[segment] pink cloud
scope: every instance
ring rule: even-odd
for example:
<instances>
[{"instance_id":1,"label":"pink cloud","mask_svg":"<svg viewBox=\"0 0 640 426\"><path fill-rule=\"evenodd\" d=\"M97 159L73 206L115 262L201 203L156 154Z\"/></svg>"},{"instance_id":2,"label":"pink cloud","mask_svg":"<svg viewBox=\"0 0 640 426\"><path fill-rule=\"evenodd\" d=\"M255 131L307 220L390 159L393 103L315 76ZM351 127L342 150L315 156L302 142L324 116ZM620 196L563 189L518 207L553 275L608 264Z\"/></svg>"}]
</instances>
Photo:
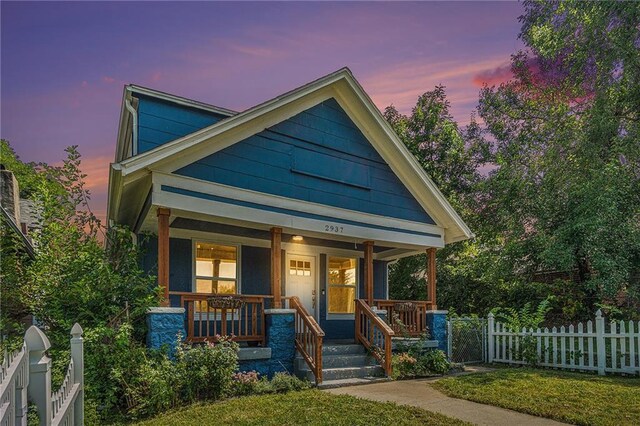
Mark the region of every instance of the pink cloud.
<instances>
[{"instance_id":1,"label":"pink cloud","mask_svg":"<svg viewBox=\"0 0 640 426\"><path fill-rule=\"evenodd\" d=\"M113 83L117 80L115 78L108 76L103 76L102 79L103 82L109 84Z\"/></svg>"},{"instance_id":2,"label":"pink cloud","mask_svg":"<svg viewBox=\"0 0 640 426\"><path fill-rule=\"evenodd\" d=\"M491 86L498 85L507 81L511 79L513 75L511 68L511 64L507 63L494 68L484 70L476 74L473 78L473 82L476 87L481 87L485 85Z\"/></svg>"}]
</instances>

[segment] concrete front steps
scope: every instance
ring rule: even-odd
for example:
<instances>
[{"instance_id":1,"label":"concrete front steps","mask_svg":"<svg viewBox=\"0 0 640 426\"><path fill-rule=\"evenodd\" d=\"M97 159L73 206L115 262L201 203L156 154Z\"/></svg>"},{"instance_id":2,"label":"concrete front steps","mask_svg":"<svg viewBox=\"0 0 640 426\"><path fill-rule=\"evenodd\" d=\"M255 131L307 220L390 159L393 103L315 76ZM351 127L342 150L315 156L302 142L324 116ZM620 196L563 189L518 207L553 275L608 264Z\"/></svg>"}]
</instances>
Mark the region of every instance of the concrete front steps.
<instances>
[{"instance_id":1,"label":"concrete front steps","mask_svg":"<svg viewBox=\"0 0 640 426\"><path fill-rule=\"evenodd\" d=\"M322 388L329 388L347 386L370 383L376 381L387 380L384 376L384 370L379 365L375 359L368 354L362 345L351 342L329 342L323 343L323 381L319 387ZM315 383L315 378L304 359L298 353L294 362L294 367L296 375L301 378Z\"/></svg>"}]
</instances>

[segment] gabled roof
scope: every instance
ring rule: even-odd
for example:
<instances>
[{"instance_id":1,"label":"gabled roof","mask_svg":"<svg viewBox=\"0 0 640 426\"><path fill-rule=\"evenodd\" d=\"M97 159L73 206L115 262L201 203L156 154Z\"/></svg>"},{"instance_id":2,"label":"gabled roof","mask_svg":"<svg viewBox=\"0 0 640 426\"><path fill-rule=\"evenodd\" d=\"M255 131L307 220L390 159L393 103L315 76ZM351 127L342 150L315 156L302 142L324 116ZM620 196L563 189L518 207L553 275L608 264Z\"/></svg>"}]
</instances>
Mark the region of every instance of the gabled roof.
<instances>
[{"instance_id":1,"label":"gabled roof","mask_svg":"<svg viewBox=\"0 0 640 426\"><path fill-rule=\"evenodd\" d=\"M114 206L118 205L122 186L148 176L152 170L169 173L200 159L212 154L297 114L329 98L334 98L341 106L420 204L445 232L445 242L455 242L473 237L472 233L387 122L348 68L343 68L314 81L193 133L112 165L110 175L108 218L115 218Z\"/></svg>"}]
</instances>

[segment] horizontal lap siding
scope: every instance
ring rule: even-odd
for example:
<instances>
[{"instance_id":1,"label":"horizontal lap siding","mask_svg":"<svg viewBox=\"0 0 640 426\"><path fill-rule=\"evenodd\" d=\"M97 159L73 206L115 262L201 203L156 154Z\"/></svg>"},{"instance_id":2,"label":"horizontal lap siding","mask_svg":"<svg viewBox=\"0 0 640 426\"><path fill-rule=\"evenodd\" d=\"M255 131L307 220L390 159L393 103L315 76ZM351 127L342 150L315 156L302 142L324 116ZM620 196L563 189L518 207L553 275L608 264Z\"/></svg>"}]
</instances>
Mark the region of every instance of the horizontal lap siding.
<instances>
[{"instance_id":1,"label":"horizontal lap siding","mask_svg":"<svg viewBox=\"0 0 640 426\"><path fill-rule=\"evenodd\" d=\"M270 273L270 261L271 251L269 248L246 246L242 246L241 259L241 293L246 294L267 295L271 294Z\"/></svg>"},{"instance_id":2,"label":"horizontal lap siding","mask_svg":"<svg viewBox=\"0 0 640 426\"><path fill-rule=\"evenodd\" d=\"M141 95L135 94L139 98L138 113L138 153L142 153L163 144L209 126L227 117L222 115L172 103Z\"/></svg>"},{"instance_id":3,"label":"horizontal lap siding","mask_svg":"<svg viewBox=\"0 0 640 426\"><path fill-rule=\"evenodd\" d=\"M192 240L186 239L170 238L169 290L180 292L192 292ZM157 258L158 252L156 236L139 236L143 254L141 261L141 268L149 275L157 275ZM171 296L171 306L179 306L179 297L175 296Z\"/></svg>"},{"instance_id":4,"label":"horizontal lap siding","mask_svg":"<svg viewBox=\"0 0 640 426\"><path fill-rule=\"evenodd\" d=\"M434 223L364 136L334 100L330 99L287 120L179 170L177 174L227 185L356 211L426 223Z\"/></svg>"}]
</instances>

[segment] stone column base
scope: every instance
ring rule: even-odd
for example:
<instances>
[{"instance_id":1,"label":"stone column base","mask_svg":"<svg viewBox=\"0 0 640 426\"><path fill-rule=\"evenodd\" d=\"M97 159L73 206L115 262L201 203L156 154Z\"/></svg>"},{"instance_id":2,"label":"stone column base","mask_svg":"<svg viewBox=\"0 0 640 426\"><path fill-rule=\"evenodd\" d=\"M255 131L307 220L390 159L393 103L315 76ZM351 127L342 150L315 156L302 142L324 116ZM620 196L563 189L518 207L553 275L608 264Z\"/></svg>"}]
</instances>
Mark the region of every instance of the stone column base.
<instances>
[{"instance_id":1,"label":"stone column base","mask_svg":"<svg viewBox=\"0 0 640 426\"><path fill-rule=\"evenodd\" d=\"M146 342L149 348L158 350L167 347L169 355L173 357L176 348L180 341L186 337L185 327L184 323L185 319L185 309L173 307L151 307L147 313L147 322L148 330Z\"/></svg>"},{"instance_id":2,"label":"stone column base","mask_svg":"<svg viewBox=\"0 0 640 426\"><path fill-rule=\"evenodd\" d=\"M270 369L270 377L277 372L286 372L290 374L294 373L293 364L296 350L295 345L295 310L291 309L267 309L264 311L266 320L266 346L271 349Z\"/></svg>"},{"instance_id":3,"label":"stone column base","mask_svg":"<svg viewBox=\"0 0 640 426\"><path fill-rule=\"evenodd\" d=\"M448 311L444 310L439 310L435 311L426 311L426 320L429 333L430 339L438 341L438 348L446 353L448 349L447 323L446 318Z\"/></svg>"}]
</instances>

